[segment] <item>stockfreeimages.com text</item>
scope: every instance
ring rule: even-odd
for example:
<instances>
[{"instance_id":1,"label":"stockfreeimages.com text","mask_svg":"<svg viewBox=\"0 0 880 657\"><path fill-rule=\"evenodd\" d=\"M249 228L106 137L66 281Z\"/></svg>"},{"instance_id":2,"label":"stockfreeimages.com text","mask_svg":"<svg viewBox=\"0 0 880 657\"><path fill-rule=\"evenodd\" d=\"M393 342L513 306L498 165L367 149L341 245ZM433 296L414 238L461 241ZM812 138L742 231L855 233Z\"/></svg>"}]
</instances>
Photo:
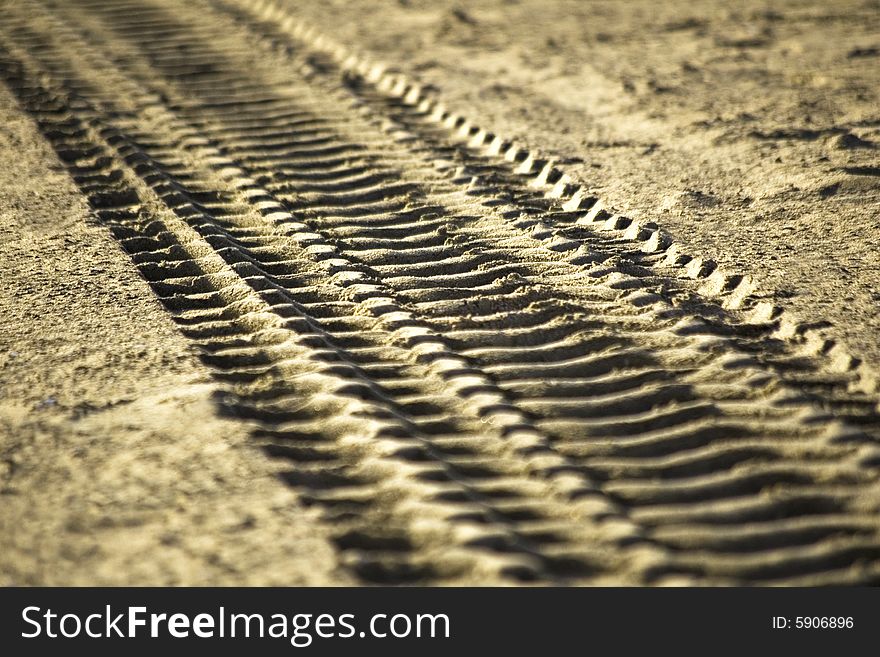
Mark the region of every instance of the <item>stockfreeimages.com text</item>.
<instances>
[{"instance_id":1,"label":"stockfreeimages.com text","mask_svg":"<svg viewBox=\"0 0 880 657\"><path fill-rule=\"evenodd\" d=\"M372 615L360 629L355 614L316 614L308 613L286 614L232 613L221 607L214 613L200 613L193 615L182 613L152 613L142 606L126 607L123 611L113 610L107 604L104 609L90 614L62 613L34 606L25 607L21 612L25 628L20 635L24 638L73 638L83 636L91 638L117 638L160 637L187 638L191 636L202 638L272 638L287 639L294 647L307 647L317 638L441 638L450 638L450 618L445 614L421 614L381 613Z\"/></svg>"}]
</instances>

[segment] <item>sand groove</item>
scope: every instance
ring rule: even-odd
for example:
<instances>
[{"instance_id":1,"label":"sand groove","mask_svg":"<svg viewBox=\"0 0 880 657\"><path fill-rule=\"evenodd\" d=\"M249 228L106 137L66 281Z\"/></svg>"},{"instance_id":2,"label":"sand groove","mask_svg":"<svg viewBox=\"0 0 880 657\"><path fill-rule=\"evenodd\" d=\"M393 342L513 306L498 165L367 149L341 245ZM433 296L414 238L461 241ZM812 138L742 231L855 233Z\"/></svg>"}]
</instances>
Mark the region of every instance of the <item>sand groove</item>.
<instances>
[{"instance_id":1,"label":"sand groove","mask_svg":"<svg viewBox=\"0 0 880 657\"><path fill-rule=\"evenodd\" d=\"M233 15L169 3L81 2L34 10L3 9L1 66L4 79L35 120L84 194L217 375L218 408L252 427L255 441L290 465L285 478L334 525L340 559L366 582L421 583L532 581L548 583L659 582L680 579L758 583L878 581L876 399L849 391L852 375L829 376L819 358L799 353L779 337L779 322L741 324L655 265L669 254L632 245L660 239L658 231L599 214L584 198L564 208L541 186L567 184L550 164L524 155L504 164L472 156L409 101L390 101L264 21L238 26ZM694 276L708 278L712 266L692 260ZM732 295L742 280L716 281Z\"/></svg>"}]
</instances>

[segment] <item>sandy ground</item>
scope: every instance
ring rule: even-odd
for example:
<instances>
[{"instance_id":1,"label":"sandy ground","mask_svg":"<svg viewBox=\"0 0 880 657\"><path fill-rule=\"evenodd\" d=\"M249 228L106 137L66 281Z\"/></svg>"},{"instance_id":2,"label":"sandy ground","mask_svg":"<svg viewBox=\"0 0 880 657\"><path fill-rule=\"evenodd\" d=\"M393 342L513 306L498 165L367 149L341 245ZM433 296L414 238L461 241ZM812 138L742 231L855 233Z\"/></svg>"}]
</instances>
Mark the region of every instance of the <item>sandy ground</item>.
<instances>
[{"instance_id":1,"label":"sandy ground","mask_svg":"<svg viewBox=\"0 0 880 657\"><path fill-rule=\"evenodd\" d=\"M555 157L601 198L628 215L656 221L687 248L731 269L754 274L779 299L805 317L833 321L856 353L880 362L880 221L880 91L880 5L874 0L842 0L833 2L597 1L478 0L473 2L332 0L326 3L296 3L296 13L335 38L435 87L451 109L479 120L480 125Z\"/></svg>"},{"instance_id":2,"label":"sandy ground","mask_svg":"<svg viewBox=\"0 0 880 657\"><path fill-rule=\"evenodd\" d=\"M217 416L207 373L109 233L89 219L87 205L32 124L16 110L3 89L0 116L2 151L15 154L15 166L0 167L2 315L2 380L0 398L0 585L194 585L214 583L257 585L316 585L347 582L346 576L333 571L332 549L290 490L277 482L278 467L247 445L248 431Z\"/></svg>"},{"instance_id":3,"label":"sandy ground","mask_svg":"<svg viewBox=\"0 0 880 657\"><path fill-rule=\"evenodd\" d=\"M606 2L329 0L296 4L294 13L335 38L428 83L452 108L479 119L479 123L553 158L610 205L634 218L656 221L690 252L711 258L727 269L755 276L768 297L810 322L830 322L855 355L880 366L880 224L877 219L880 202L880 2ZM100 224L38 127L0 83L0 463L0 584L351 584L358 579L338 565L332 528L278 476L289 467L256 448L251 439L255 424L219 413L220 386L104 225ZM871 545L851 558L860 567L875 558Z\"/></svg>"}]
</instances>

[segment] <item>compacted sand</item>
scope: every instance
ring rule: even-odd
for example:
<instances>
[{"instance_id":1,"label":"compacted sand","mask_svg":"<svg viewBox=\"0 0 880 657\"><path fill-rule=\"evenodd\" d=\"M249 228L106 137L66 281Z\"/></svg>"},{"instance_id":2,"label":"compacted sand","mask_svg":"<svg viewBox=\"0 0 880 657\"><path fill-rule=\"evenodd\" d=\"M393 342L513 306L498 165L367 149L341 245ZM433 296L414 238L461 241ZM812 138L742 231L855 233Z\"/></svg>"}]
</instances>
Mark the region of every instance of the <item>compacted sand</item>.
<instances>
[{"instance_id":1,"label":"compacted sand","mask_svg":"<svg viewBox=\"0 0 880 657\"><path fill-rule=\"evenodd\" d=\"M10 0L0 10L0 584L811 584L880 582L880 415L878 411L880 191L880 3L514 2L173 0L52 2Z\"/></svg>"}]
</instances>

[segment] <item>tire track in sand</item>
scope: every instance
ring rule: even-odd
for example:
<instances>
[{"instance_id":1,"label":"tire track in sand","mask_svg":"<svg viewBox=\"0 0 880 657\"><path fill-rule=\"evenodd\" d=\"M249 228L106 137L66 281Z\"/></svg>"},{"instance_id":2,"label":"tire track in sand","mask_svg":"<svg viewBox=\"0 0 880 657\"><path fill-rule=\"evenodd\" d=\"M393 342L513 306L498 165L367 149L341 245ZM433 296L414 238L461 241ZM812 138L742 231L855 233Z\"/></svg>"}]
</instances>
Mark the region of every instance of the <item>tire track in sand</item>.
<instances>
[{"instance_id":1,"label":"tire track in sand","mask_svg":"<svg viewBox=\"0 0 880 657\"><path fill-rule=\"evenodd\" d=\"M682 307L670 303L682 289L634 255L632 241L555 228L564 212L522 173L472 160L461 169L462 153L403 114L334 77L331 63L308 51L255 49L252 28L203 10L115 3L83 3L88 13L63 5L50 12L5 10L3 75L86 194L223 384L218 407L252 424L257 442L292 464L288 480L335 525L340 558L367 582L660 582L682 577L735 582L869 582L877 577L875 401L845 394L846 378L835 380L770 336L776 327L738 326L708 300Z\"/></svg>"}]
</instances>

